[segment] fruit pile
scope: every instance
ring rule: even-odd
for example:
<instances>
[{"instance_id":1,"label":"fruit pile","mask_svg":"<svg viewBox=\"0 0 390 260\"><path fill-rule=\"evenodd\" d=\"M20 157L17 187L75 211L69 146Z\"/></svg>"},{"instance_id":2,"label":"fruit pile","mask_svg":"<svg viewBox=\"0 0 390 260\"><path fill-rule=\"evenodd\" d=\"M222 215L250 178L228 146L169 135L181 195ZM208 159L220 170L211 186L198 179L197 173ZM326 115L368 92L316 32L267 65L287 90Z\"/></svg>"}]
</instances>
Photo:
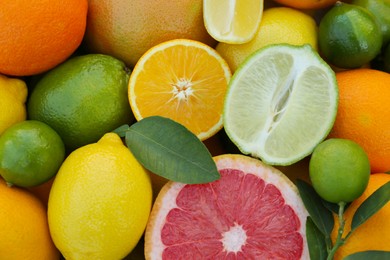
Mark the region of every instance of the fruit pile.
<instances>
[{"instance_id":1,"label":"fruit pile","mask_svg":"<svg viewBox=\"0 0 390 260\"><path fill-rule=\"evenodd\" d=\"M390 259L390 252L390 67L390 0L259 0L237 1L211 0L99 0L37 1L16 0L0 2L0 148L0 231L0 259L78 259Z\"/></svg>"}]
</instances>

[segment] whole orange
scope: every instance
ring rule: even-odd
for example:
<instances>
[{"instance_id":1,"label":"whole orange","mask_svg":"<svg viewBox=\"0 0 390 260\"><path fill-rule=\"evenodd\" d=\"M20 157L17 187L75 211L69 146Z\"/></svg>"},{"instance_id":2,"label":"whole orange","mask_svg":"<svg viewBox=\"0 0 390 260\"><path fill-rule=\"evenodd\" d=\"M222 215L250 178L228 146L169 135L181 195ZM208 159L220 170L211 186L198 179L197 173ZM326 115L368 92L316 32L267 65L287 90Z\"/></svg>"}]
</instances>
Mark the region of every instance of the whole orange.
<instances>
[{"instance_id":1,"label":"whole orange","mask_svg":"<svg viewBox=\"0 0 390 260\"><path fill-rule=\"evenodd\" d=\"M4 180L0 178L0 203L1 207L0 214L0 228L1 232L0 241L0 259L15 260L26 259L59 260L60 254L54 245L50 236L47 218L46 208L39 199L29 192L15 186L11 187L7 186Z\"/></svg>"},{"instance_id":2,"label":"whole orange","mask_svg":"<svg viewBox=\"0 0 390 260\"><path fill-rule=\"evenodd\" d=\"M351 236L347 239L346 243L338 249L335 255L335 260L342 259L348 255L361 251L373 250L390 251L390 203L388 203L354 231ZM346 234L350 231L352 218L357 209L362 203L366 199L375 191L380 187L390 181L390 174L379 173L377 174L371 174L368 185L364 193L359 198L352 202L345 212L344 216L345 220L345 227L344 234ZM338 225L338 221L335 221L335 227L332 233L332 239L334 242L337 235Z\"/></svg>"},{"instance_id":3,"label":"whole orange","mask_svg":"<svg viewBox=\"0 0 390 260\"><path fill-rule=\"evenodd\" d=\"M30 1L24 0L0 1L0 38L0 73L9 75L24 76L38 74L48 70L59 64L69 57L79 46L83 38L85 30L88 5L88 0L73 0L63 1L41 0Z\"/></svg>"},{"instance_id":4,"label":"whole orange","mask_svg":"<svg viewBox=\"0 0 390 260\"><path fill-rule=\"evenodd\" d=\"M298 0L300 1L294 0L274 0L275 2L288 6L299 9L319 9L328 7L332 5L338 1L339 0Z\"/></svg>"},{"instance_id":5,"label":"whole orange","mask_svg":"<svg viewBox=\"0 0 390 260\"><path fill-rule=\"evenodd\" d=\"M157 44L165 41L180 38L197 40L212 46L217 43L207 32L203 22L203 17L202 0L170 0L172 1L161 0L90 0L89 5L87 27L85 41L88 51L97 52L110 55L122 60L129 66L133 67L140 57L144 53L150 48Z\"/></svg>"},{"instance_id":6,"label":"whole orange","mask_svg":"<svg viewBox=\"0 0 390 260\"><path fill-rule=\"evenodd\" d=\"M336 77L339 88L339 102L338 111L333 128L330 133L329 137L350 139L361 145L366 152L369 158L372 173L385 172L390 171L390 107L388 103L390 99L390 74L385 72L371 69L353 69L336 73Z\"/></svg>"}]
</instances>

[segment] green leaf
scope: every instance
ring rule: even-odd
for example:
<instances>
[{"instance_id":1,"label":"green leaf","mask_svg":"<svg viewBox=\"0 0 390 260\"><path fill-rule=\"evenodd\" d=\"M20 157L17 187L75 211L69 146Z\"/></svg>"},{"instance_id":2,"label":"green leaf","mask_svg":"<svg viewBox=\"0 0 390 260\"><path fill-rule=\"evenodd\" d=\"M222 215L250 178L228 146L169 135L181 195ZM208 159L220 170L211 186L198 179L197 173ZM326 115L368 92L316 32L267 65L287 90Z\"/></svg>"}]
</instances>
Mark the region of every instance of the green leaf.
<instances>
[{"instance_id":1,"label":"green leaf","mask_svg":"<svg viewBox=\"0 0 390 260\"><path fill-rule=\"evenodd\" d=\"M195 135L182 125L170 119L158 116L152 116L143 119L131 125L126 133L125 140L128 147L140 163L146 168L154 173L174 181L190 184L204 183L211 182L220 178L216 165L210 153L204 144Z\"/></svg>"},{"instance_id":2,"label":"green leaf","mask_svg":"<svg viewBox=\"0 0 390 260\"><path fill-rule=\"evenodd\" d=\"M311 217L307 217L306 226L306 236L308 244L309 249L310 259L314 259L319 260L327 259L328 254L327 253L327 248L326 244L325 237L313 222Z\"/></svg>"},{"instance_id":3,"label":"green leaf","mask_svg":"<svg viewBox=\"0 0 390 260\"><path fill-rule=\"evenodd\" d=\"M313 187L304 181L297 179L297 186L302 199L305 206L314 223L321 232L327 239L330 235L333 229L334 223L334 219L332 213L323 205L322 200L319 196L315 191Z\"/></svg>"},{"instance_id":4,"label":"green leaf","mask_svg":"<svg viewBox=\"0 0 390 260\"><path fill-rule=\"evenodd\" d=\"M373 260L379 260L390 259L390 251L379 251L374 250L370 251L365 251L359 252L349 255L342 260L368 260L366 259Z\"/></svg>"},{"instance_id":5,"label":"green leaf","mask_svg":"<svg viewBox=\"0 0 390 260\"><path fill-rule=\"evenodd\" d=\"M122 138L125 137L126 134L130 127L128 126L130 125L125 124L121 126L112 131L113 132L117 134Z\"/></svg>"},{"instance_id":6,"label":"green leaf","mask_svg":"<svg viewBox=\"0 0 390 260\"><path fill-rule=\"evenodd\" d=\"M353 217L351 225L351 229L352 231L362 224L373 215L382 208L385 204L389 202L390 198L390 181L383 185L373 193L362 203L356 211Z\"/></svg>"}]
</instances>

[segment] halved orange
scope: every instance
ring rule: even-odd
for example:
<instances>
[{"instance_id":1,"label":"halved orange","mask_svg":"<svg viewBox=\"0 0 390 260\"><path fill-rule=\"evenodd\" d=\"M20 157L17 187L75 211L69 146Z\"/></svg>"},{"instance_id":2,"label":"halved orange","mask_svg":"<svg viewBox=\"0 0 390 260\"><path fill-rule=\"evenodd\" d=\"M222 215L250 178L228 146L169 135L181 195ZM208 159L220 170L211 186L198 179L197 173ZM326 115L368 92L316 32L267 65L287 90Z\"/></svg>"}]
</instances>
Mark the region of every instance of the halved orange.
<instances>
[{"instance_id":1,"label":"halved orange","mask_svg":"<svg viewBox=\"0 0 390 260\"><path fill-rule=\"evenodd\" d=\"M224 98L231 75L230 69L224 59L212 48L207 45L197 41L184 39L175 39L158 44L147 51L139 60L130 76L128 93L130 105L137 121L146 117L158 115L169 118L183 125L197 136L200 140L204 140L212 136L222 128L222 117Z\"/></svg>"}]
</instances>

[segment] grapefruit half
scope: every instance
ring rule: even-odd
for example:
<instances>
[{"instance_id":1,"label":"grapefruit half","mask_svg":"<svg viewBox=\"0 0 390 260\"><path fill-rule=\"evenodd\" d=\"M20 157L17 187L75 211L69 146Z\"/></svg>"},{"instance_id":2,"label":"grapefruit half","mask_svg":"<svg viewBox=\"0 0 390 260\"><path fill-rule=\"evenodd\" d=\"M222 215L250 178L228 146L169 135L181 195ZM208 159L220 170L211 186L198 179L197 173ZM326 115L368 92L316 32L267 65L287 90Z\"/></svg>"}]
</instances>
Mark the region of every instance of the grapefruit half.
<instances>
[{"instance_id":1,"label":"grapefruit half","mask_svg":"<svg viewBox=\"0 0 390 260\"><path fill-rule=\"evenodd\" d=\"M236 155L227 154L214 157L216 163L221 176L219 180L206 184L186 184L175 182L168 182L159 193L154 204L145 234L145 259L296 259L308 259L309 255L305 234L306 230L305 223L308 215L295 185L280 171L263 163L259 160L245 155Z\"/></svg>"}]
</instances>

